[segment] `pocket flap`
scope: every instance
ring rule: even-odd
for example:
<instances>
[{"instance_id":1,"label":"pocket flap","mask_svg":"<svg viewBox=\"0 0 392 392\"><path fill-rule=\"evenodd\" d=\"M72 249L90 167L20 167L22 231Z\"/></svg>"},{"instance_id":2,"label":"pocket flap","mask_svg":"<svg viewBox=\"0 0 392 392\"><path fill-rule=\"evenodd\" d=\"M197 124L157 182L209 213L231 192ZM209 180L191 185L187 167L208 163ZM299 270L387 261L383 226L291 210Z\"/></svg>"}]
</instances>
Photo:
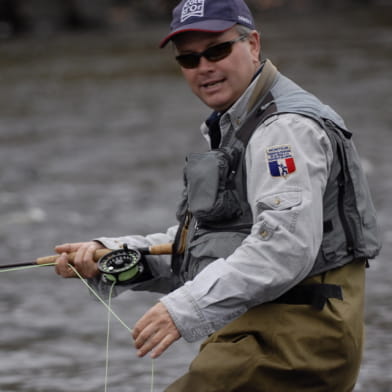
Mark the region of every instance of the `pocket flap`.
<instances>
[{"instance_id":1,"label":"pocket flap","mask_svg":"<svg viewBox=\"0 0 392 392\"><path fill-rule=\"evenodd\" d=\"M267 196L258 202L258 211L260 212L264 210L282 210L289 209L301 204L302 200L302 191L289 191L285 192L275 193Z\"/></svg>"}]
</instances>

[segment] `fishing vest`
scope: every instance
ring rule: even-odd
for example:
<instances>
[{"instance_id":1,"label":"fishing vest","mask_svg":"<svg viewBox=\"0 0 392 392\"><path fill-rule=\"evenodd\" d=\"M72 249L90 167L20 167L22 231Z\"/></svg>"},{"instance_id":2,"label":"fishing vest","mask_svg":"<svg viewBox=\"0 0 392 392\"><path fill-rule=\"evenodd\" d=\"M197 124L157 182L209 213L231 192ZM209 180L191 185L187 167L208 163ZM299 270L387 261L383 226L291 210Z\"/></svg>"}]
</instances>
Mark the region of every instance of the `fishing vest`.
<instances>
[{"instance_id":1,"label":"fishing vest","mask_svg":"<svg viewBox=\"0 0 392 392\"><path fill-rule=\"evenodd\" d=\"M324 129L328 136L333 150L333 160L323 200L323 239L313 268L308 277L345 265L353 260L374 258L380 250L376 221L376 215L365 176L360 164L360 160L352 140L352 133L346 128L342 119L329 107L323 104L315 97L278 72L267 59L250 101L256 101L243 124L237 131L231 130L223 137L220 148L203 153L193 153L188 156L184 172L184 190L182 202L177 212L177 217L180 223L174 245L174 254L172 260L172 271L184 282L191 279L206 266L218 258L228 258L249 234L253 223L253 216L247 198L245 153L247 145L254 131L270 117L285 113L294 113L313 119Z\"/></svg>"}]
</instances>

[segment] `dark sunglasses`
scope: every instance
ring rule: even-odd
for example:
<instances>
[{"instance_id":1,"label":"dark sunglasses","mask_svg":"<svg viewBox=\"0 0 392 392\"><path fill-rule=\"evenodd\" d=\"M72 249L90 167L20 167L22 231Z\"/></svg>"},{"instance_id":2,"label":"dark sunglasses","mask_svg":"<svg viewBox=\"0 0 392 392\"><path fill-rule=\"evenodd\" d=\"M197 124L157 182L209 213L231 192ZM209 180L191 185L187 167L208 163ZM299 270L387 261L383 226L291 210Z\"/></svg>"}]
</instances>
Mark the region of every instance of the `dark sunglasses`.
<instances>
[{"instance_id":1,"label":"dark sunglasses","mask_svg":"<svg viewBox=\"0 0 392 392\"><path fill-rule=\"evenodd\" d=\"M202 52L198 53L194 53L184 54L176 56L176 60L177 60L181 67L190 69L199 67L201 57L205 57L208 61L213 62L217 62L227 57L231 54L232 50L232 46L236 43L245 39L248 35L242 35L238 37L238 38L215 45L208 48Z\"/></svg>"}]
</instances>

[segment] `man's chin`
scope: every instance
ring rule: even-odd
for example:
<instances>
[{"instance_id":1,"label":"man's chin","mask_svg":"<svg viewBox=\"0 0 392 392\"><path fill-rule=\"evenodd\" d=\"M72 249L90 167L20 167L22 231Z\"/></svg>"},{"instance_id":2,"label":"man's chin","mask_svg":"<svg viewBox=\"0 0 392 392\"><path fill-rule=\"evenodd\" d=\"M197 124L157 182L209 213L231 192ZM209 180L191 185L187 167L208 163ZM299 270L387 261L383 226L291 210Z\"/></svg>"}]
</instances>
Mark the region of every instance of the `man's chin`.
<instances>
[{"instance_id":1,"label":"man's chin","mask_svg":"<svg viewBox=\"0 0 392 392\"><path fill-rule=\"evenodd\" d=\"M210 97L201 97L201 100L209 107L215 111L219 111L220 112L224 111L230 107L232 103L230 99L225 99L222 97L214 97L208 96Z\"/></svg>"}]
</instances>

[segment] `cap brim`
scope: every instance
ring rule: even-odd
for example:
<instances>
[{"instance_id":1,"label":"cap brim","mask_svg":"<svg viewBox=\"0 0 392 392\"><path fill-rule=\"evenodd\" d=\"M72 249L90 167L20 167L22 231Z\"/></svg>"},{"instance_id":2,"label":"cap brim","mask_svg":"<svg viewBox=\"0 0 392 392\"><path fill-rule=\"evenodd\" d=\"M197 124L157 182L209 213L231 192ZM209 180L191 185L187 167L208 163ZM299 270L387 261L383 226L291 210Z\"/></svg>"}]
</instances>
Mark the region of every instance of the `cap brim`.
<instances>
[{"instance_id":1,"label":"cap brim","mask_svg":"<svg viewBox=\"0 0 392 392\"><path fill-rule=\"evenodd\" d=\"M173 31L162 40L159 47L162 48L175 36L182 33L193 31L216 33L224 32L234 26L238 22L234 21L212 20L205 20L207 21L198 22L186 25L184 25L177 29Z\"/></svg>"}]
</instances>

